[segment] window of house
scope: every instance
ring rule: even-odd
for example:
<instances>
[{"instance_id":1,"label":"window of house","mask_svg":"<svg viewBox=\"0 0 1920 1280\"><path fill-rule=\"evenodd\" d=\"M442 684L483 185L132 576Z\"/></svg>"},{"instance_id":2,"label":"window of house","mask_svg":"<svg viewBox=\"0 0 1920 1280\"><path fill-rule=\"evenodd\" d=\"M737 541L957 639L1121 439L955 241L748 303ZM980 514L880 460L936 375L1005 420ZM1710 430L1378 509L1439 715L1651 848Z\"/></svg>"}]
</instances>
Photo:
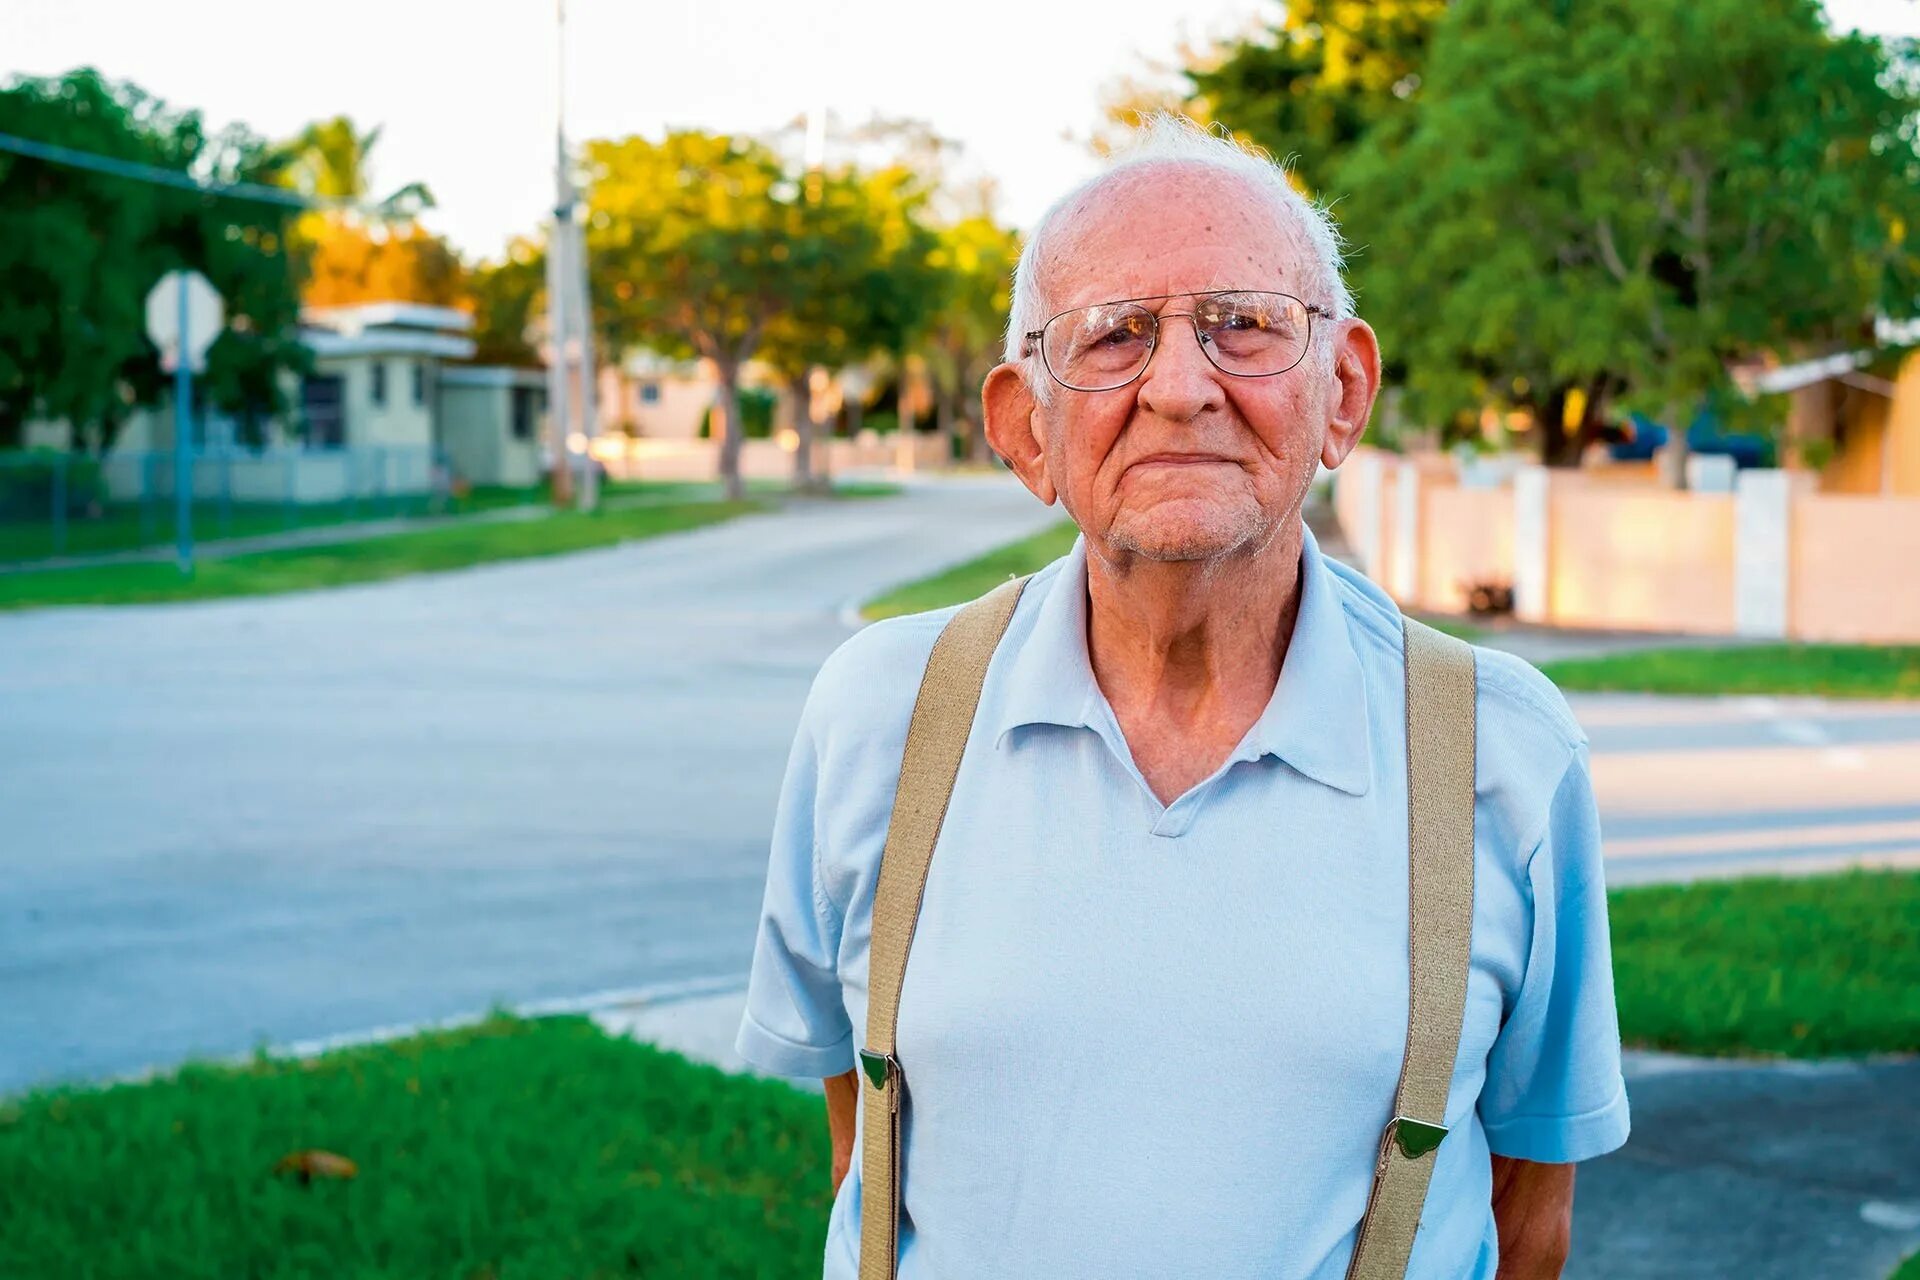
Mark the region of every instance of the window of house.
<instances>
[{"instance_id":1,"label":"window of house","mask_svg":"<svg viewBox=\"0 0 1920 1280\"><path fill-rule=\"evenodd\" d=\"M301 396L303 435L307 447L317 449L337 449L345 446L344 381L339 374L310 375L303 380Z\"/></svg>"},{"instance_id":2,"label":"window of house","mask_svg":"<svg viewBox=\"0 0 1920 1280\"><path fill-rule=\"evenodd\" d=\"M639 396L641 404L657 404L660 399L660 387L657 382L647 381L639 384Z\"/></svg>"},{"instance_id":3,"label":"window of house","mask_svg":"<svg viewBox=\"0 0 1920 1280\"><path fill-rule=\"evenodd\" d=\"M537 421L545 406L545 394L542 389L530 387L513 387L511 393L511 435L518 440L530 440L534 437Z\"/></svg>"},{"instance_id":4,"label":"window of house","mask_svg":"<svg viewBox=\"0 0 1920 1280\"><path fill-rule=\"evenodd\" d=\"M377 360L371 363L371 384L370 397L373 404L377 406L385 405L387 396L387 369L385 360Z\"/></svg>"},{"instance_id":5,"label":"window of house","mask_svg":"<svg viewBox=\"0 0 1920 1280\"><path fill-rule=\"evenodd\" d=\"M426 402L426 381L427 367L425 361L414 361L411 366L412 382L412 401L417 406L424 406Z\"/></svg>"}]
</instances>

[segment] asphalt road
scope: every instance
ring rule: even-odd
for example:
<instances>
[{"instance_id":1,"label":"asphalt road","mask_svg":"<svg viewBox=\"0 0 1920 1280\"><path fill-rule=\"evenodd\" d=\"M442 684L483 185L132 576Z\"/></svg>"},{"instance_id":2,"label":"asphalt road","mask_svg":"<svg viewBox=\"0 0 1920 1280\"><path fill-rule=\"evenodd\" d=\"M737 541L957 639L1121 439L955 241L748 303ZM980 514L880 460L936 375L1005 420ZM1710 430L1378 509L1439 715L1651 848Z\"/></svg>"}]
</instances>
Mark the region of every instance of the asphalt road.
<instances>
[{"instance_id":1,"label":"asphalt road","mask_svg":"<svg viewBox=\"0 0 1920 1280\"><path fill-rule=\"evenodd\" d=\"M0 614L0 1092L389 1024L638 986L659 989L745 972L764 875L767 831L791 734L814 669L845 634L843 605L1041 528L1058 517L1007 484L959 481L896 498L808 504L699 531L581 554L303 595L174 606Z\"/></svg>"}]
</instances>

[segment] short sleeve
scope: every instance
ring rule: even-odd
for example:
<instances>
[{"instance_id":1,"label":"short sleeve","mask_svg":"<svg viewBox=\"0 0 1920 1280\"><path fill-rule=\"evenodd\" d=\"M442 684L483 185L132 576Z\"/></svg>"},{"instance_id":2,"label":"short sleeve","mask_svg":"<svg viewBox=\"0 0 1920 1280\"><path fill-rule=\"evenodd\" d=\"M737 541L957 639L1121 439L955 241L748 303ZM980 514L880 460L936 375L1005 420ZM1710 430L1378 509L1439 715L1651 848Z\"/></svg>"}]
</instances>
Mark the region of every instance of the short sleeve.
<instances>
[{"instance_id":1,"label":"short sleeve","mask_svg":"<svg viewBox=\"0 0 1920 1280\"><path fill-rule=\"evenodd\" d=\"M1587 744L1582 740L1556 787L1542 836L1529 858L1528 877L1533 902L1531 943L1520 991L1492 1048L1479 1113L1492 1154L1541 1162L1568 1163L1592 1158L1621 1147L1629 1134L1629 1112L1621 1063L1598 814L1591 783Z\"/></svg>"},{"instance_id":2,"label":"short sleeve","mask_svg":"<svg viewBox=\"0 0 1920 1280\"><path fill-rule=\"evenodd\" d=\"M779 1076L826 1078L852 1070L856 1061L837 972L841 919L818 890L815 836L819 757L809 703L790 753L775 816L769 866L743 1018L736 1040L737 1051L750 1065Z\"/></svg>"}]
</instances>

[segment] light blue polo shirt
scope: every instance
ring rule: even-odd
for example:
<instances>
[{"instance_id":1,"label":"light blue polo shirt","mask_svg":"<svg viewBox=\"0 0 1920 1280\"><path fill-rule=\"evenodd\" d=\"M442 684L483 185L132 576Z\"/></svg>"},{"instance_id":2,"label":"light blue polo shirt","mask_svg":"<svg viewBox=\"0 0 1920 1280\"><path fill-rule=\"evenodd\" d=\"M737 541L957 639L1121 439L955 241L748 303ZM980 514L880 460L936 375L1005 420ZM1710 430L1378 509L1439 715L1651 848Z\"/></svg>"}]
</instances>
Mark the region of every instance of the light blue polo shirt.
<instances>
[{"instance_id":1,"label":"light blue polo shirt","mask_svg":"<svg viewBox=\"0 0 1920 1280\"><path fill-rule=\"evenodd\" d=\"M1217 772L1163 808L1140 775L1088 661L1085 541L1030 582L990 669L929 878L902 992L896 1048L905 1077L902 1280L1186 1276L1340 1279L1346 1272L1402 1062L1408 1000L1408 878L1403 663L1397 606L1362 575L1324 556L1306 533L1301 606L1273 698ZM1599 830L1584 735L1555 686L1522 660L1478 646L1475 903L1468 991L1447 1124L1408 1275L1416 1277L1494 1277L1489 1152L1539 1161L1581 1161L1620 1147L1629 1129L1613 993ZM910 713L929 652L951 609L877 623L848 640L824 663L807 701L784 780L739 1052L772 1074L821 1078L853 1070L865 1029L871 903ZM861 1200L859 1147L832 1209L824 1275L855 1277Z\"/></svg>"}]
</instances>

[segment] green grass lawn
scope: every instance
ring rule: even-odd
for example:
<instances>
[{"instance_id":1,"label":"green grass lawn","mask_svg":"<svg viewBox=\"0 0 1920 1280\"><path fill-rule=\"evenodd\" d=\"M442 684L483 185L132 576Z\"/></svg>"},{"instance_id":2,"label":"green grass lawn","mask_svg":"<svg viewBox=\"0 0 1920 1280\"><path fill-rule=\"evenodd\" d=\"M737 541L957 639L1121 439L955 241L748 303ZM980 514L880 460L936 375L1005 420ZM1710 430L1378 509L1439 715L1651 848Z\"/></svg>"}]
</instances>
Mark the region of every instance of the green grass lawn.
<instances>
[{"instance_id":1,"label":"green grass lawn","mask_svg":"<svg viewBox=\"0 0 1920 1280\"><path fill-rule=\"evenodd\" d=\"M477 1025L293 1061L258 1055L246 1066L191 1065L169 1076L127 1085L40 1090L0 1104L0 1276L146 1277L509 1280L818 1276L828 1207L830 1158L821 1099L778 1083L730 1075L600 1032L582 1017L520 1019L498 1014ZM1713 1053L1825 1054L1920 1049L1920 872L1861 872L1801 880L1768 879L1614 891L1610 896L1622 1028L1626 1042ZM356 1177L303 1182L274 1168L285 1155L315 1148L354 1160Z\"/></svg>"},{"instance_id":2,"label":"green grass lawn","mask_svg":"<svg viewBox=\"0 0 1920 1280\"><path fill-rule=\"evenodd\" d=\"M0 1276L115 1280L313 1277L334 1280L582 1280L618 1277L818 1277L830 1197L830 1160L822 1100L778 1083L732 1077L633 1042L606 1037L584 1018L493 1019L477 1026L297 1062L265 1060L243 1068L196 1066L163 1080L91 1091L37 1093L0 1108ZM317 1148L353 1159L356 1177L307 1183L273 1169L285 1154Z\"/></svg>"},{"instance_id":3,"label":"green grass lawn","mask_svg":"<svg viewBox=\"0 0 1920 1280\"><path fill-rule=\"evenodd\" d=\"M1890 1280L1920 1280L1920 1252L1909 1256L1896 1271Z\"/></svg>"},{"instance_id":4,"label":"green grass lawn","mask_svg":"<svg viewBox=\"0 0 1920 1280\"><path fill-rule=\"evenodd\" d=\"M1811 644L1765 644L1733 647L1655 649L1600 658L1551 662L1540 668L1564 689L1635 691L1678 694L1760 694L1876 698L1920 698L1920 646Z\"/></svg>"},{"instance_id":5,"label":"green grass lawn","mask_svg":"<svg viewBox=\"0 0 1920 1280\"><path fill-rule=\"evenodd\" d=\"M1801 878L1757 877L1679 886L1634 887L1611 892L1609 902L1617 998L1623 1038L1631 1044L1698 1053L1811 1057L1878 1052L1920 1052L1920 871L1853 871L1842 874Z\"/></svg>"},{"instance_id":6,"label":"green grass lawn","mask_svg":"<svg viewBox=\"0 0 1920 1280\"><path fill-rule=\"evenodd\" d=\"M183 578L171 563L136 563L0 575L0 609L79 604L115 604L203 599L321 588L471 566L486 562L575 551L702 526L763 508L752 500L740 504L717 501L654 501L585 515L568 511L525 522L453 524L324 546L293 548L200 561L192 578Z\"/></svg>"},{"instance_id":7,"label":"green grass lawn","mask_svg":"<svg viewBox=\"0 0 1920 1280\"><path fill-rule=\"evenodd\" d=\"M1007 545L941 573L892 590L862 606L862 616L871 620L940 608L980 596L1008 578L1033 572L1065 554L1071 547L1078 533L1072 521L1063 522L1025 539Z\"/></svg>"}]
</instances>

